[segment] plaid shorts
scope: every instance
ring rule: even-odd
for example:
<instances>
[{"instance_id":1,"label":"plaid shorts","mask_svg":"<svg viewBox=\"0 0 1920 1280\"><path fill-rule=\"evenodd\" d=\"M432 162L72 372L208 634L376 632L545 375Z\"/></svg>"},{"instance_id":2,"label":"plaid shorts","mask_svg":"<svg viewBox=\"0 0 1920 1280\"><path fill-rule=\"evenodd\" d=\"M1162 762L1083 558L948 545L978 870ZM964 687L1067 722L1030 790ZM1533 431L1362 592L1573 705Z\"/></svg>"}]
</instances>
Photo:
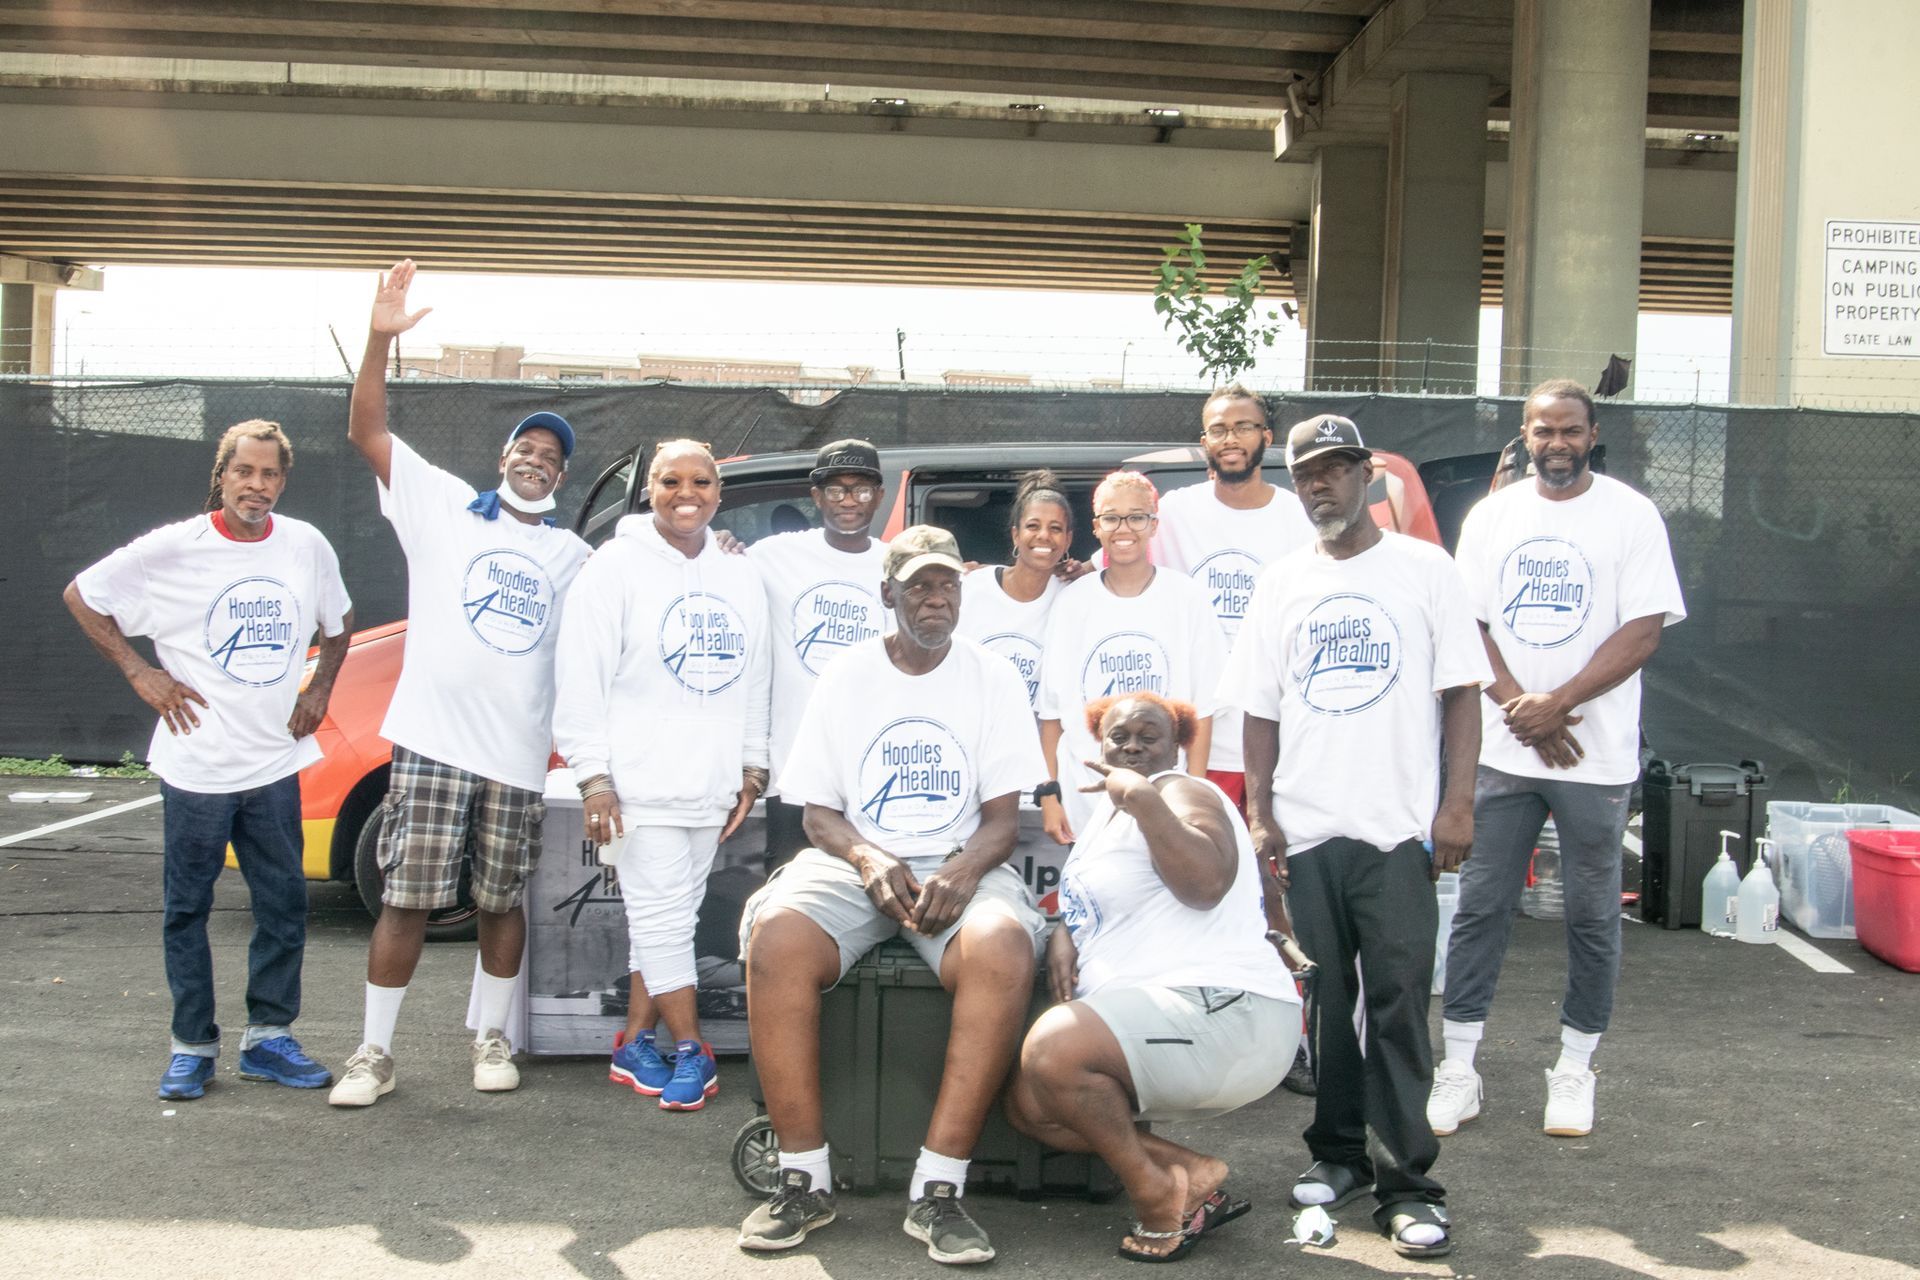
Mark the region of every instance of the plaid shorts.
<instances>
[{"instance_id":1,"label":"plaid shorts","mask_svg":"<svg viewBox=\"0 0 1920 1280\"><path fill-rule=\"evenodd\" d=\"M389 790L382 804L378 859L385 875L382 903L400 909L435 910L456 905L464 854L472 849L472 899L483 912L507 912L520 904L529 873L538 857L545 806L540 792L506 785L394 746Z\"/></svg>"}]
</instances>

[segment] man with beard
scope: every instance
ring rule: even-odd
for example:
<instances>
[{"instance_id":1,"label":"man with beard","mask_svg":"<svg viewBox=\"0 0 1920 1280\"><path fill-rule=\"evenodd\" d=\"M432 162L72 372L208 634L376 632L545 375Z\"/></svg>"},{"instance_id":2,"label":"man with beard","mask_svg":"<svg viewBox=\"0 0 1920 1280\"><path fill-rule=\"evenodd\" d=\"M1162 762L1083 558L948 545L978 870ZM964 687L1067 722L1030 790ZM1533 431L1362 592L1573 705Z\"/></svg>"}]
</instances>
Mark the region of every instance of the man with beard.
<instances>
[{"instance_id":1,"label":"man with beard","mask_svg":"<svg viewBox=\"0 0 1920 1280\"><path fill-rule=\"evenodd\" d=\"M1433 1071L1427 1021L1437 925L1433 878L1458 866L1473 844L1471 777L1481 738L1475 691L1491 678L1455 566L1438 546L1377 528L1366 500L1375 465L1353 422L1323 414L1291 428L1286 452L1295 490L1317 531L1317 544L1293 552L1261 575L1221 687L1221 699L1244 709L1249 828L1260 859L1278 864L1300 942L1319 967L1311 1034L1319 1082L1313 1122L1304 1135L1315 1163L1294 1182L1294 1205L1334 1207L1372 1190L1375 1222L1403 1257L1437 1257L1453 1248L1442 1187L1428 1175L1439 1149L1422 1110Z\"/></svg>"},{"instance_id":2,"label":"man with beard","mask_svg":"<svg viewBox=\"0 0 1920 1280\"><path fill-rule=\"evenodd\" d=\"M962 1203L971 1152L1015 1057L1031 992L1037 945L1047 926L1021 876L1006 863L1017 839L1019 795L1043 769L1025 682L1005 658L954 632L960 616L962 563L953 535L927 525L902 530L884 553L879 597L898 625L837 657L814 685L781 778L790 802L803 805L807 847L747 902L740 924L754 1058L779 1149L779 1189L744 1221L737 1244L750 1252L792 1249L836 1215L821 1088L821 998L867 950L896 935L911 944L952 997L952 1020L942 1079L910 1186L904 1230L941 1263L989 1262L996 1251ZM828 1070L873 1070L840 1062L853 1048L840 1043Z\"/></svg>"},{"instance_id":3,"label":"man with beard","mask_svg":"<svg viewBox=\"0 0 1920 1280\"><path fill-rule=\"evenodd\" d=\"M1568 960L1559 1060L1547 1072L1546 1134L1585 1136L1593 1127L1595 1082L1590 1059L1610 1016L1619 966L1622 845L1631 787L1639 772L1640 669L1657 649L1663 628L1684 618L1685 610L1662 519L1649 499L1587 466L1598 433L1590 393L1573 381L1553 380L1536 386L1525 403L1523 439L1536 473L1482 500L1466 517L1457 552L1494 677L1482 706L1484 746L1476 782L1474 851L1464 872L1448 955L1442 1031L1446 1048L1427 1106L1434 1133L1448 1135L1480 1112L1483 1085L1473 1067L1535 841L1549 815L1559 831Z\"/></svg>"},{"instance_id":4,"label":"man with beard","mask_svg":"<svg viewBox=\"0 0 1920 1280\"><path fill-rule=\"evenodd\" d=\"M337 1107L367 1107L394 1089L393 1036L401 1004L419 961L430 912L455 905L465 854L470 846L481 964L475 975L478 1038L472 1046L473 1087L490 1093L517 1089L519 1077L504 1030L525 944L524 889L539 848L555 691L554 656L562 599L590 552L585 542L550 518L575 442L572 427L556 413L535 412L511 428L500 451L498 487L484 494L427 461L388 429L385 375L388 349L429 311L407 312L407 293L416 269L408 259L379 280L364 357L350 399L348 436L375 474L380 504L408 561L408 625L402 669L380 733L394 744L389 790L378 814L383 906L369 946L362 1041L328 1100Z\"/></svg>"},{"instance_id":5,"label":"man with beard","mask_svg":"<svg viewBox=\"0 0 1920 1280\"><path fill-rule=\"evenodd\" d=\"M1230 647L1235 640L1261 567L1312 541L1313 531L1296 496L1269 483L1260 472L1265 451L1273 442L1266 405L1256 393L1235 382L1212 393L1203 404L1201 440L1209 462L1210 480L1168 492L1161 500L1153 556L1155 562L1191 577L1206 592ZM1207 776L1244 809L1245 785L1241 745L1241 713L1227 706L1215 713Z\"/></svg>"}]
</instances>

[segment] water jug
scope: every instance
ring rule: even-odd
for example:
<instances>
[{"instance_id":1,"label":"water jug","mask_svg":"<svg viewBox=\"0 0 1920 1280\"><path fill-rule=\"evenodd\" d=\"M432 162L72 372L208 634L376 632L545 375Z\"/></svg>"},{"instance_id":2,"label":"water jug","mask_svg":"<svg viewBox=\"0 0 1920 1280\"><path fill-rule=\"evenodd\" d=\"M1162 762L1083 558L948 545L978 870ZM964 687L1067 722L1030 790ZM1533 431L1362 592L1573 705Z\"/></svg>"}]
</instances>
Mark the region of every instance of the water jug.
<instances>
[{"instance_id":1,"label":"water jug","mask_svg":"<svg viewBox=\"0 0 1920 1280\"><path fill-rule=\"evenodd\" d=\"M1523 891L1521 905L1524 913L1535 919L1556 920L1564 918L1564 886L1560 866L1560 849L1555 822L1549 817L1538 836L1532 864L1534 882Z\"/></svg>"},{"instance_id":2,"label":"water jug","mask_svg":"<svg viewBox=\"0 0 1920 1280\"><path fill-rule=\"evenodd\" d=\"M1735 920L1741 881L1737 868L1730 855L1729 842L1740 837L1737 831L1722 830L1720 855L1703 881L1700 929L1713 937L1730 938L1735 937Z\"/></svg>"},{"instance_id":3,"label":"water jug","mask_svg":"<svg viewBox=\"0 0 1920 1280\"><path fill-rule=\"evenodd\" d=\"M1435 885L1438 911L1438 926L1436 936L1436 952L1431 991L1435 995L1444 994L1447 952L1453 923L1458 907L1460 892L1460 872L1445 872L1440 875Z\"/></svg>"},{"instance_id":4,"label":"water jug","mask_svg":"<svg viewBox=\"0 0 1920 1280\"><path fill-rule=\"evenodd\" d=\"M1771 846L1771 841L1761 838L1755 840L1755 853L1750 870L1741 882L1737 897L1736 936L1741 943L1774 944L1778 938L1779 893L1760 846Z\"/></svg>"}]
</instances>

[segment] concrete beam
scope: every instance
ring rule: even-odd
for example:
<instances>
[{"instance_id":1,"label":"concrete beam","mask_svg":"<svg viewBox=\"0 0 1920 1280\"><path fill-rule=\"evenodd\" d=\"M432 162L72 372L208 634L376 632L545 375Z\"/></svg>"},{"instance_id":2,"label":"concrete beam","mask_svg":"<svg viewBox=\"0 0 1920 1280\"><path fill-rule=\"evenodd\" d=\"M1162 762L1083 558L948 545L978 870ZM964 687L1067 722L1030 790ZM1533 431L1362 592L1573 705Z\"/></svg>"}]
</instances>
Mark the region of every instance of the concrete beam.
<instances>
[{"instance_id":1,"label":"concrete beam","mask_svg":"<svg viewBox=\"0 0 1920 1280\"><path fill-rule=\"evenodd\" d=\"M103 287L103 273L99 270L74 264L44 261L0 253L0 284L41 286L96 291Z\"/></svg>"}]
</instances>

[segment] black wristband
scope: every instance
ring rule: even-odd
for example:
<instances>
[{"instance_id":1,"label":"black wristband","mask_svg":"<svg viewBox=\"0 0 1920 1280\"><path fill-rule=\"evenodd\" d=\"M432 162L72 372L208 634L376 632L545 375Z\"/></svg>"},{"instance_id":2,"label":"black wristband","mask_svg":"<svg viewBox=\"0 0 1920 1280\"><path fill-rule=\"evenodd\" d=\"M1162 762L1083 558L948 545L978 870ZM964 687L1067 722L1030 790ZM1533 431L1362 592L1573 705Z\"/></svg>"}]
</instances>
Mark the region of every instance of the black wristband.
<instances>
[{"instance_id":1,"label":"black wristband","mask_svg":"<svg viewBox=\"0 0 1920 1280\"><path fill-rule=\"evenodd\" d=\"M1036 806L1045 798L1049 797L1058 798L1062 796L1061 784L1056 780L1050 780L1038 785L1033 792L1033 800Z\"/></svg>"}]
</instances>

